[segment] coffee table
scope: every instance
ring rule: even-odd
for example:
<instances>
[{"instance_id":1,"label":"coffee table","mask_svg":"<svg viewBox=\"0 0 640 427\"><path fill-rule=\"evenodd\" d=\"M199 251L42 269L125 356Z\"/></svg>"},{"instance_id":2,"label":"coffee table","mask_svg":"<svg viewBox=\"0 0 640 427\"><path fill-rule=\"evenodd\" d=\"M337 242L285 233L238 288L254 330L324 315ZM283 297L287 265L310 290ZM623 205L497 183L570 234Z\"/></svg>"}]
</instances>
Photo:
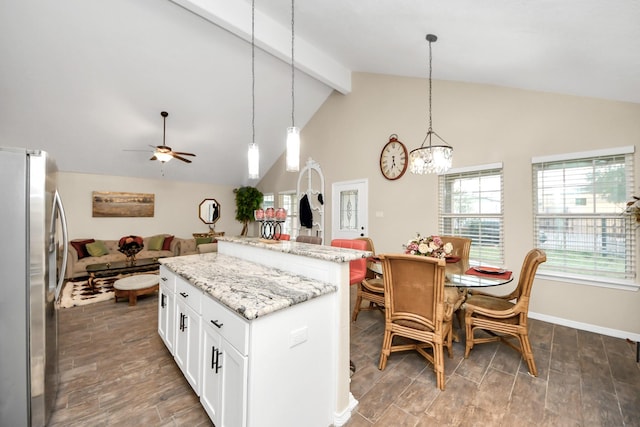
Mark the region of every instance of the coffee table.
<instances>
[{"instance_id":1,"label":"coffee table","mask_svg":"<svg viewBox=\"0 0 640 427\"><path fill-rule=\"evenodd\" d=\"M153 271L159 269L159 265L158 258L149 258L147 259L139 259L132 263L125 261L118 261L107 263L91 264L87 265L86 270L89 275L88 283L92 290L94 288L94 282L95 278L114 276L118 274L136 273L138 272Z\"/></svg>"}]
</instances>

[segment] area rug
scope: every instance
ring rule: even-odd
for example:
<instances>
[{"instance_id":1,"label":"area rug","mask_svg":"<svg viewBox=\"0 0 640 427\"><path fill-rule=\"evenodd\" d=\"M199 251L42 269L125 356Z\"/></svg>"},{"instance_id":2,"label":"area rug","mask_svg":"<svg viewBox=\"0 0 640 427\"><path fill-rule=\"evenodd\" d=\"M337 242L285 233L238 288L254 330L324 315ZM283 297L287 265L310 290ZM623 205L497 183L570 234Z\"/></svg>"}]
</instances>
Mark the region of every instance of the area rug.
<instances>
[{"instance_id":1,"label":"area rug","mask_svg":"<svg viewBox=\"0 0 640 427\"><path fill-rule=\"evenodd\" d=\"M62 293L60 307L65 308L90 304L113 299L114 295L113 282L127 275L119 275L117 276L94 279L94 290L88 285L88 280L68 281L65 284Z\"/></svg>"}]
</instances>

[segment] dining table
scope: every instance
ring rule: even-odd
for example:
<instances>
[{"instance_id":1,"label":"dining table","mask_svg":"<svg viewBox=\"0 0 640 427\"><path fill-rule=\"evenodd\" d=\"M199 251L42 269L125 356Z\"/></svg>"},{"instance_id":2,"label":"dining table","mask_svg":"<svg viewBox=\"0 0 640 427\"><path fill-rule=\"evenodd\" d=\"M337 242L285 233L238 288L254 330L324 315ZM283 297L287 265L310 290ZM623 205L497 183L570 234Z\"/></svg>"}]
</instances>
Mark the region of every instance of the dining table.
<instances>
[{"instance_id":1,"label":"dining table","mask_svg":"<svg viewBox=\"0 0 640 427\"><path fill-rule=\"evenodd\" d=\"M513 281L513 277L510 271L505 269L486 266L465 266L461 268L460 261L452 263L448 263L445 272L445 286L469 289L490 287L504 285ZM367 268L376 274L382 276L383 272L382 264L380 260L372 259L367 264Z\"/></svg>"}]
</instances>

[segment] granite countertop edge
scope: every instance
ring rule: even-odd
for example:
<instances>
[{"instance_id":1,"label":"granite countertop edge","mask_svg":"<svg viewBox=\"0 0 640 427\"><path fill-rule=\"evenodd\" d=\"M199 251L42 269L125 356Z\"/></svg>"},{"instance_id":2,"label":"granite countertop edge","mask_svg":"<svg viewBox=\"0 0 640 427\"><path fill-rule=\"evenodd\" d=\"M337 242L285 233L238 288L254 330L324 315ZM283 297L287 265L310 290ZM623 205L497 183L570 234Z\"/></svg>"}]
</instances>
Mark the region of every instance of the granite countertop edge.
<instances>
[{"instance_id":1,"label":"granite countertop edge","mask_svg":"<svg viewBox=\"0 0 640 427\"><path fill-rule=\"evenodd\" d=\"M232 236L222 236L216 238L220 242L229 242L244 245L252 246L264 249L324 260L338 263L347 262L359 259L373 256L373 252L322 245L318 245L291 241L267 241L254 237Z\"/></svg>"},{"instance_id":2,"label":"granite countertop edge","mask_svg":"<svg viewBox=\"0 0 640 427\"><path fill-rule=\"evenodd\" d=\"M214 252L209 253L166 258L159 259L160 263L228 308L249 321L338 290L336 285L311 279L235 257Z\"/></svg>"}]
</instances>

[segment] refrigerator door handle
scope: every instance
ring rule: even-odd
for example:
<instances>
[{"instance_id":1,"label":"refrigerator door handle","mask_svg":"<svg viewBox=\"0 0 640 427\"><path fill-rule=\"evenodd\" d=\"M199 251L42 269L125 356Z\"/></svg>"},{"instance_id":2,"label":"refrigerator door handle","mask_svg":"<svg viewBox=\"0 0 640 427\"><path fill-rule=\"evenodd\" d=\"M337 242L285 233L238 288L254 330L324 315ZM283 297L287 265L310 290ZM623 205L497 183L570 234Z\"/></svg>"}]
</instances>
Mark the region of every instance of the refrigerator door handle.
<instances>
[{"instance_id":1,"label":"refrigerator door handle","mask_svg":"<svg viewBox=\"0 0 640 427\"><path fill-rule=\"evenodd\" d=\"M57 189L55 192L52 212L51 225L50 229L52 234L51 240L51 244L55 246L55 240L53 236L56 223L56 214L59 213L62 228L63 246L63 253L62 264L60 268L60 274L55 291L55 301L58 302L59 298L65 278L68 254L68 245L69 243L66 217L61 198Z\"/></svg>"}]
</instances>

